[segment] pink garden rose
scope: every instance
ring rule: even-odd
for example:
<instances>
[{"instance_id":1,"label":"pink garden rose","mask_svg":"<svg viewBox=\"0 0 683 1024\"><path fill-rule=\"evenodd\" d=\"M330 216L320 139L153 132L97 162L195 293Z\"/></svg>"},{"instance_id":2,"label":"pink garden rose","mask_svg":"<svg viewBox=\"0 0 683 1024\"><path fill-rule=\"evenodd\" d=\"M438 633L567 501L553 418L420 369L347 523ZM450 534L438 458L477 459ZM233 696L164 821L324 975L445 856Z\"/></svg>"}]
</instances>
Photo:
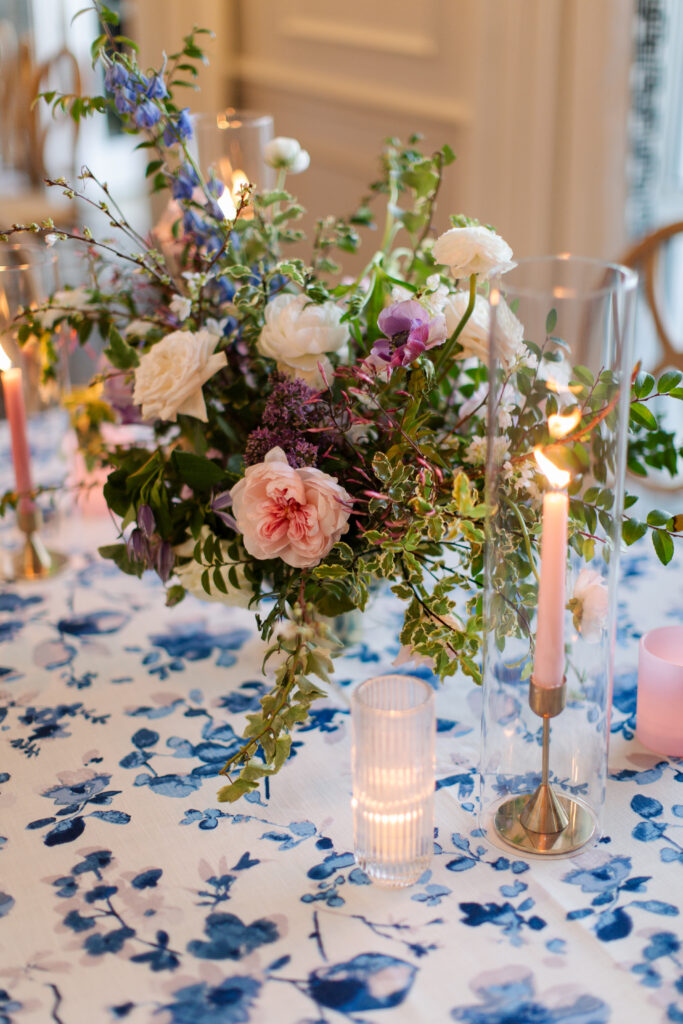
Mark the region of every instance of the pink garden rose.
<instances>
[{"instance_id":1,"label":"pink garden rose","mask_svg":"<svg viewBox=\"0 0 683 1024\"><path fill-rule=\"evenodd\" d=\"M352 499L336 479L313 467L291 468L282 449L275 447L268 452L263 462L248 467L243 478L232 488L232 511L238 527L242 533L244 546L253 557L264 560L278 557L291 566L301 568L317 565L347 530Z\"/></svg>"}]
</instances>

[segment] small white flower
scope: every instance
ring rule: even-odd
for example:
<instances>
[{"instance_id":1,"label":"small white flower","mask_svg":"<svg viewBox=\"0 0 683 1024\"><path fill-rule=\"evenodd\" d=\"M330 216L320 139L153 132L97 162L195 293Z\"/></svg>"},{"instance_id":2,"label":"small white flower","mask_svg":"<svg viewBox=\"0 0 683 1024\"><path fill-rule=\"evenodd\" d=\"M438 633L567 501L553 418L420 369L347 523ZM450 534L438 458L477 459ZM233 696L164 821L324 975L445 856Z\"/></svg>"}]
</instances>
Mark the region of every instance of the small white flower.
<instances>
[{"instance_id":1,"label":"small white flower","mask_svg":"<svg viewBox=\"0 0 683 1024\"><path fill-rule=\"evenodd\" d=\"M543 490L538 484L538 472L532 459L519 463L506 462L503 466L503 479L509 481L514 488L534 504L540 504L543 497Z\"/></svg>"},{"instance_id":2,"label":"small white flower","mask_svg":"<svg viewBox=\"0 0 683 1024\"><path fill-rule=\"evenodd\" d=\"M486 436L478 436L472 439L466 450L464 457L465 461L475 465L482 465L486 462L487 456L487 440ZM502 464L509 451L510 440L501 436L494 439L494 456L497 464Z\"/></svg>"},{"instance_id":3,"label":"small white flower","mask_svg":"<svg viewBox=\"0 0 683 1024\"><path fill-rule=\"evenodd\" d=\"M209 594L202 587L202 577L205 567L192 558L196 541L192 537L174 549L176 556L191 558L191 560L175 567L174 574L189 593L202 600L217 602L232 606L247 607L254 593L251 583L247 579L241 562L234 565L239 586L235 587L230 580L229 572L232 565L222 543L214 536L214 544L220 543L222 555L226 560L226 564L220 567L220 574L228 593L224 593L215 585L213 568L209 573ZM203 526L198 539L204 544L210 532L208 526Z\"/></svg>"},{"instance_id":4,"label":"small white flower","mask_svg":"<svg viewBox=\"0 0 683 1024\"><path fill-rule=\"evenodd\" d=\"M325 357L325 353L334 353L340 358L345 357L350 336L346 323L340 322L344 311L333 302L329 301L319 304L312 303L305 294L289 294L283 293L270 300L265 309L265 322L257 343L258 350L264 355L275 360L282 371L301 378L319 388L324 383L318 368L319 362L323 364L326 374L331 370L331 365Z\"/></svg>"},{"instance_id":5,"label":"small white flower","mask_svg":"<svg viewBox=\"0 0 683 1024\"><path fill-rule=\"evenodd\" d=\"M57 320L76 311L84 311L90 307L90 299L85 285L76 288L57 291L51 298L49 304L51 308L44 311L35 312L35 317L47 331L52 328Z\"/></svg>"},{"instance_id":6,"label":"small white flower","mask_svg":"<svg viewBox=\"0 0 683 1024\"><path fill-rule=\"evenodd\" d=\"M192 299L179 295L174 296L169 305L170 312L182 323L189 317L192 309Z\"/></svg>"},{"instance_id":7,"label":"small white flower","mask_svg":"<svg viewBox=\"0 0 683 1024\"><path fill-rule=\"evenodd\" d=\"M179 412L207 422L207 413L202 388L203 384L227 363L226 352L214 352L218 340L215 334L203 329L197 332L177 331L167 335L141 356L139 366L135 368L134 402L142 406L142 418L175 421Z\"/></svg>"},{"instance_id":8,"label":"small white flower","mask_svg":"<svg viewBox=\"0 0 683 1024\"><path fill-rule=\"evenodd\" d=\"M606 624L608 608L608 592L602 576L598 571L585 567L580 570L575 583L570 608L573 613L575 625L584 640L591 643L599 641Z\"/></svg>"},{"instance_id":9,"label":"small white flower","mask_svg":"<svg viewBox=\"0 0 683 1024\"><path fill-rule=\"evenodd\" d=\"M458 338L464 350L463 357L475 357L488 366L489 352L489 341L491 326L491 306L484 296L477 294L473 311ZM496 331L497 355L502 365L509 369L528 352L523 343L524 327L501 297L497 308ZM466 312L469 302L469 293L460 290L449 297L444 308L448 336L454 332Z\"/></svg>"},{"instance_id":10,"label":"small white flower","mask_svg":"<svg viewBox=\"0 0 683 1024\"><path fill-rule=\"evenodd\" d=\"M479 276L479 280L485 280L494 272L505 272L515 265L511 259L512 250L505 240L494 231L481 225L451 228L439 237L434 244L432 252L436 262L448 266L455 278L464 278L475 274Z\"/></svg>"},{"instance_id":11,"label":"small white flower","mask_svg":"<svg viewBox=\"0 0 683 1024\"><path fill-rule=\"evenodd\" d=\"M307 151L302 148L298 140L287 137L276 137L267 143L264 148L264 161L270 166L276 169L286 169L288 173L295 174L305 171L310 163L310 157Z\"/></svg>"},{"instance_id":12,"label":"small white flower","mask_svg":"<svg viewBox=\"0 0 683 1024\"><path fill-rule=\"evenodd\" d=\"M126 338L133 336L141 338L145 338L149 332L156 326L151 322L140 319L134 319L127 324L123 330L122 334Z\"/></svg>"}]
</instances>

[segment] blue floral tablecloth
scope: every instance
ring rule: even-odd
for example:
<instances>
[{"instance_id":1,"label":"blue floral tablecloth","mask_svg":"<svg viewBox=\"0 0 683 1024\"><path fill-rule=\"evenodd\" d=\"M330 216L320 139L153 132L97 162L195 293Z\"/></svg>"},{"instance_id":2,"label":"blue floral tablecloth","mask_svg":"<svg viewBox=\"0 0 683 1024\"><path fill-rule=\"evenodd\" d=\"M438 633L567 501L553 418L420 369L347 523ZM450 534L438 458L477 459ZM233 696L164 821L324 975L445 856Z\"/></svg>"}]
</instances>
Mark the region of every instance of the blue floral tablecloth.
<instances>
[{"instance_id":1,"label":"blue floral tablecloth","mask_svg":"<svg viewBox=\"0 0 683 1024\"><path fill-rule=\"evenodd\" d=\"M380 597L366 616L365 637L337 661L337 687L297 735L293 760L264 792L231 806L216 803L216 770L235 748L245 718L266 687L260 671L262 647L249 613L188 600L169 610L155 581L129 579L93 554L96 543L111 539L112 526L66 517L61 541L74 557L62 577L36 585L0 586L0 1022L76 1024L117 1021L186 1024L461 1021L473 1024L582 1024L683 1021L683 846L683 763L649 753L634 739L637 638L648 627L683 618L683 573L657 567L645 546L624 555L605 835L595 847L570 861L526 861L490 845L478 830L476 816L480 694L468 681L455 680L438 693L436 827L433 866L411 889L390 892L371 885L352 860L348 691L358 680L387 669L397 653L398 606Z\"/></svg>"}]
</instances>

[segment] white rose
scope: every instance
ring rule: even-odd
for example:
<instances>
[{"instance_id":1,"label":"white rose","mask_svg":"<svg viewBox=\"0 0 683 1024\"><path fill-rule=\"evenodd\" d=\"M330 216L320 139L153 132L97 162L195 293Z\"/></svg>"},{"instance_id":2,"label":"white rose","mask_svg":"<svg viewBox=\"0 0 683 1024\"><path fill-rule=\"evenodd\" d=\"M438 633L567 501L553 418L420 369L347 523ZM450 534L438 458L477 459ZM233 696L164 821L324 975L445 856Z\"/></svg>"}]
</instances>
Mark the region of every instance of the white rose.
<instances>
[{"instance_id":1,"label":"white rose","mask_svg":"<svg viewBox=\"0 0 683 1024\"><path fill-rule=\"evenodd\" d=\"M495 231L480 225L473 225L468 227L452 228L440 236L434 244L432 252L436 262L450 267L454 277L464 278L474 274L479 275L480 280L486 280L493 271L504 272L516 265L511 261L512 249Z\"/></svg>"},{"instance_id":2,"label":"white rose","mask_svg":"<svg viewBox=\"0 0 683 1024\"><path fill-rule=\"evenodd\" d=\"M574 618L574 622L583 639L591 643L599 641L603 630L606 624L608 607L608 592L602 576L598 571L585 567L580 570L574 586L573 595L570 605Z\"/></svg>"},{"instance_id":3,"label":"white rose","mask_svg":"<svg viewBox=\"0 0 683 1024\"><path fill-rule=\"evenodd\" d=\"M491 322L490 304L486 298L477 294L473 311L458 338L459 343L463 346L465 357L473 356L488 365L489 341ZM509 367L524 356L526 351L523 341L524 327L501 297L497 309L497 327L496 336L499 360L504 367ZM469 303L469 292L460 291L450 296L444 308L448 336L454 332L465 313Z\"/></svg>"},{"instance_id":4,"label":"white rose","mask_svg":"<svg viewBox=\"0 0 683 1024\"><path fill-rule=\"evenodd\" d=\"M203 329L197 332L176 331L166 336L140 357L140 364L135 370L133 402L142 406L143 419L159 419L175 421L178 413L189 415L206 422L207 414L202 389L203 384L228 362L225 352L214 353L218 339L215 334Z\"/></svg>"},{"instance_id":5,"label":"white rose","mask_svg":"<svg viewBox=\"0 0 683 1024\"><path fill-rule=\"evenodd\" d=\"M264 148L264 157L266 164L276 169L284 169L293 174L300 173L306 170L310 163L310 157L307 151L303 149L297 140L289 137L276 137L267 143Z\"/></svg>"},{"instance_id":6,"label":"white rose","mask_svg":"<svg viewBox=\"0 0 683 1024\"><path fill-rule=\"evenodd\" d=\"M282 371L322 386L323 382L318 370L318 363L322 363L327 374L331 370L331 366L324 353L336 353L341 359L345 354L350 335L346 325L340 322L343 312L334 302L328 301L322 304L311 303L305 294L280 294L268 303L265 309L265 322L256 345L261 354L275 360Z\"/></svg>"},{"instance_id":7,"label":"white rose","mask_svg":"<svg viewBox=\"0 0 683 1024\"><path fill-rule=\"evenodd\" d=\"M182 323L189 317L192 309L192 303L191 299L177 294L171 301L169 305L170 312Z\"/></svg>"},{"instance_id":8,"label":"white rose","mask_svg":"<svg viewBox=\"0 0 683 1024\"><path fill-rule=\"evenodd\" d=\"M192 558L196 541L192 537L182 544L173 548L177 557L190 557L190 561L182 565L176 565L174 573L180 583L190 593L201 600L218 602L232 606L247 607L254 594L253 587L246 578L243 563L235 563L234 567L237 575L238 587L233 586L229 578L229 571L234 564L229 562L219 568L227 593L223 593L215 584L213 568L209 573L209 594L204 590L201 580L205 567ZM208 526L202 526L199 538L203 544L210 532ZM228 557L220 543L223 557ZM214 535L214 543L219 542Z\"/></svg>"}]
</instances>

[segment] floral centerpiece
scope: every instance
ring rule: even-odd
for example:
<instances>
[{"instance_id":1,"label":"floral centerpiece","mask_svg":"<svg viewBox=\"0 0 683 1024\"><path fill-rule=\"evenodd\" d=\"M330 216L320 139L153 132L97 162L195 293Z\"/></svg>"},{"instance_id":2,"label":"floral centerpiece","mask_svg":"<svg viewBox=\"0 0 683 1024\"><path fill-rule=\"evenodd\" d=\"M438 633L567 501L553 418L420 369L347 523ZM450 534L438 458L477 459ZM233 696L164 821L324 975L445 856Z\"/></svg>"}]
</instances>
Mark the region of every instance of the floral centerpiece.
<instances>
[{"instance_id":1,"label":"floral centerpiece","mask_svg":"<svg viewBox=\"0 0 683 1024\"><path fill-rule=\"evenodd\" d=\"M277 187L266 193L245 185L230 217L221 208L222 181L197 165L191 144L192 120L175 96L197 75L199 29L157 70L141 70L131 42L116 35L116 15L98 4L103 33L93 43L93 61L103 69L104 94L88 98L47 93L46 100L77 118L113 110L149 156L147 174L153 191L171 193L161 227L142 238L118 207L108 188L86 167L80 176L90 189L58 179L48 184L106 214L113 237L96 239L92 231L57 230L53 223L7 226L1 238L26 230L87 247L89 278L79 287L58 292L45 305L23 311L19 341L41 341L47 379L55 372L54 328L67 323L83 344L95 329L106 341L103 362L89 388L68 398L87 463L110 468L104 496L120 524L120 538L100 551L128 574L154 570L165 584L168 605L179 603L187 593L253 608L270 656L277 655L272 688L248 720L243 743L222 771L229 777L218 798L233 801L286 762L293 728L302 721L332 671L330 618L366 605L373 582L384 579L406 607L400 638L404 655L426 658L440 678L460 670L479 683L489 327L488 278L512 265L512 250L492 228L460 215L438 236L432 223L443 172L455 157L448 146L426 156L413 136L405 146L392 138L382 152L380 176L352 216L319 218L310 244L296 226L304 211L286 186L288 177L308 167L308 155L294 139L274 139L265 156L278 171ZM504 304L498 312L509 398L499 409L506 459L503 485L520 533L509 544L537 550L540 491L531 447L547 440L545 425L521 396L530 396L543 369L544 352L524 342L524 324ZM674 473L680 451L646 403L658 392L682 399L681 373L667 373L656 383L645 373L634 378L630 464L637 473L661 466ZM590 560L593 510L577 497L571 506L570 538L573 549ZM679 523L663 512L648 521L659 556L668 562ZM594 617L601 603L588 570L571 602L575 620ZM337 255L359 250L362 235L378 240L355 278L344 277ZM583 434L596 417L594 395L579 372L575 394ZM123 443L106 424L144 421L150 427L149 444ZM629 514L623 522L624 541L631 544L649 528Z\"/></svg>"}]
</instances>

